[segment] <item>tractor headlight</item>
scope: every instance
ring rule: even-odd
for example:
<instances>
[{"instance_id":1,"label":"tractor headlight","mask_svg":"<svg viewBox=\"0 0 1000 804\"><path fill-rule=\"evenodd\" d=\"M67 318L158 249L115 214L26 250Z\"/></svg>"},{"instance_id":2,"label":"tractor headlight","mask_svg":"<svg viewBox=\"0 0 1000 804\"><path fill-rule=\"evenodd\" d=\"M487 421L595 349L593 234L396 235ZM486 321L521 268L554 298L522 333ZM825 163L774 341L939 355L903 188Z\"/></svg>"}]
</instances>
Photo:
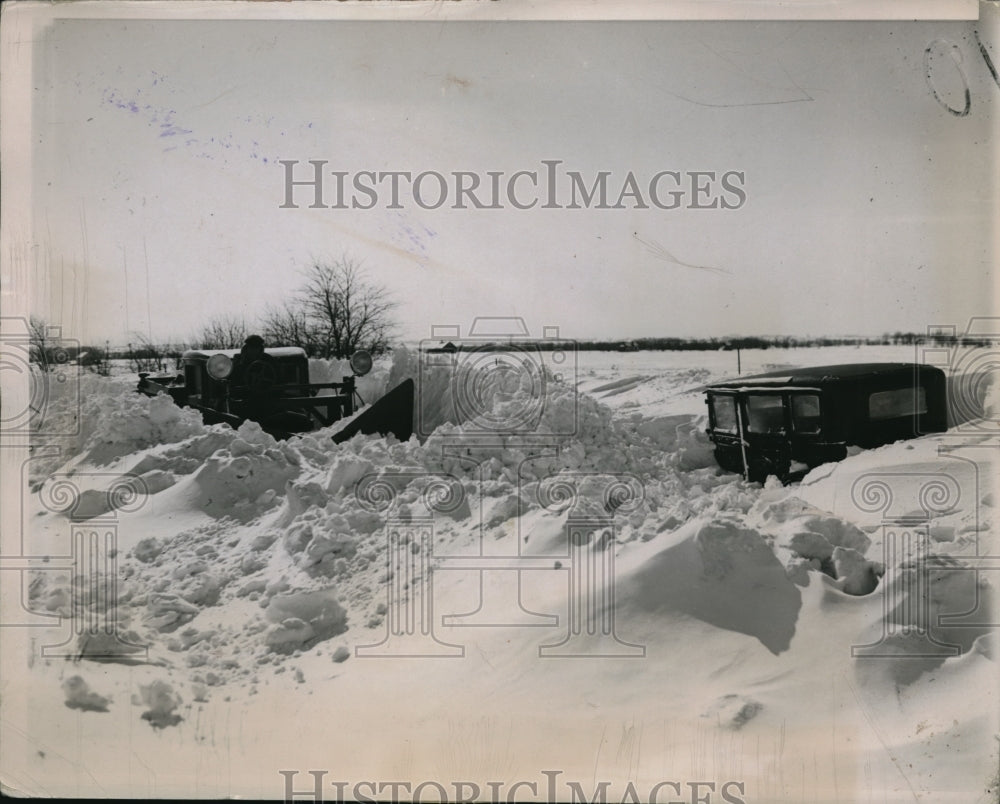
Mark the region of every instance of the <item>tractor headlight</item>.
<instances>
[{"instance_id":1,"label":"tractor headlight","mask_svg":"<svg viewBox=\"0 0 1000 804\"><path fill-rule=\"evenodd\" d=\"M371 354L364 350L358 350L353 353L350 359L350 365L355 375L360 376L364 376L372 369L373 361Z\"/></svg>"},{"instance_id":2,"label":"tractor headlight","mask_svg":"<svg viewBox=\"0 0 1000 804\"><path fill-rule=\"evenodd\" d=\"M231 358L223 354L215 354L210 357L207 362L206 369L210 377L216 380L225 380L231 375L233 368L233 362Z\"/></svg>"}]
</instances>

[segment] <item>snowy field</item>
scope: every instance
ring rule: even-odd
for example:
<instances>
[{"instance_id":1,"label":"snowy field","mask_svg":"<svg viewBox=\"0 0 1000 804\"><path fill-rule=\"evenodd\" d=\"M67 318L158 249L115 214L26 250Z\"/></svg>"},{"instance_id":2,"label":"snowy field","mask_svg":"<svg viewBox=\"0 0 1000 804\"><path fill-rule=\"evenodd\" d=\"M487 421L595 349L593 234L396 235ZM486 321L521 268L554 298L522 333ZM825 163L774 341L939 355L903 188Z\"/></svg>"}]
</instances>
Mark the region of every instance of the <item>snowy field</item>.
<instances>
[{"instance_id":1,"label":"snowy field","mask_svg":"<svg viewBox=\"0 0 1000 804\"><path fill-rule=\"evenodd\" d=\"M789 486L752 484L716 468L706 436L703 385L736 373L736 352L586 352L561 363L565 384L550 383L531 438L487 439L458 423L445 376L419 376L427 441L401 444L363 435L336 447L325 431L278 443L254 425L205 427L197 413L130 392L134 377L82 377L78 406L72 394L51 401L44 426L53 433L72 432L56 456L37 448L23 471L22 536L31 554L51 557L4 587L4 615L21 608L25 626L4 631L2 740L6 786L31 795L282 798L289 789L334 799L788 802L997 802L998 716L994 586L1000 553L995 531L998 384L973 384L985 416L944 433L861 452ZM742 351L743 374L792 366L916 359L913 346ZM360 383L368 402L406 376L419 375L414 353L402 350ZM314 361L312 381L336 378L343 367ZM497 415L517 410L517 393L494 402Z\"/></svg>"}]
</instances>

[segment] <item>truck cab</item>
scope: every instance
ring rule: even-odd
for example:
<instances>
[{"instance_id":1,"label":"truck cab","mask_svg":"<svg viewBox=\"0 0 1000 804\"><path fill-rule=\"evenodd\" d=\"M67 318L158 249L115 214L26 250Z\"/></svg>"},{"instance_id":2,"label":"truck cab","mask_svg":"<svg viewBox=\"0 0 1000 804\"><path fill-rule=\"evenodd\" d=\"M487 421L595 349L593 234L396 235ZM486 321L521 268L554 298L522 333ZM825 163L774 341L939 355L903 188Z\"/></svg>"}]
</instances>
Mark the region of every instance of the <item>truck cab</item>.
<instances>
[{"instance_id":1,"label":"truck cab","mask_svg":"<svg viewBox=\"0 0 1000 804\"><path fill-rule=\"evenodd\" d=\"M715 445L715 457L721 468L742 474L749 480L762 481L772 474L786 482L818 465L846 457L849 445L867 448L946 429L945 376L940 369L916 364L883 363L834 365L772 372L716 383L706 388L709 417L708 436Z\"/></svg>"}]
</instances>

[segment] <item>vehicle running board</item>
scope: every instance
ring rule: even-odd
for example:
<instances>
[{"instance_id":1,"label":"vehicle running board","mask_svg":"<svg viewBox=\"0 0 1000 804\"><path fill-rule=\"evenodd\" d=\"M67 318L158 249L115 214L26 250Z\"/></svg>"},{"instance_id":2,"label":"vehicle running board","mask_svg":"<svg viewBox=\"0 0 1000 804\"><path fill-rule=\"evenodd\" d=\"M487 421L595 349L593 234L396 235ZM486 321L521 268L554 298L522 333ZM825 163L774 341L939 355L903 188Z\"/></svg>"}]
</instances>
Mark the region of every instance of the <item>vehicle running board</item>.
<instances>
[{"instance_id":1,"label":"vehicle running board","mask_svg":"<svg viewBox=\"0 0 1000 804\"><path fill-rule=\"evenodd\" d=\"M358 416L343 429L332 436L334 443L341 443L348 440L358 433L367 434L393 435L400 441L408 441L413 432L413 425L415 390L414 379L408 379L377 400L368 410Z\"/></svg>"}]
</instances>

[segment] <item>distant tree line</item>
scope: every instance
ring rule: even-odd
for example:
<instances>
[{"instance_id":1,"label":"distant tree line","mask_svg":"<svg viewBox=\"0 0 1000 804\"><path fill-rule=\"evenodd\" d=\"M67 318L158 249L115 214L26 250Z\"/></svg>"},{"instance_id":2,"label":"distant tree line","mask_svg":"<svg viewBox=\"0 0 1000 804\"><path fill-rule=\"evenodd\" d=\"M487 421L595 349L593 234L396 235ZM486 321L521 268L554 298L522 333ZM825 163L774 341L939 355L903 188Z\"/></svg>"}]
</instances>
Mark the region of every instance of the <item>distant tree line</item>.
<instances>
[{"instance_id":1,"label":"distant tree line","mask_svg":"<svg viewBox=\"0 0 1000 804\"><path fill-rule=\"evenodd\" d=\"M983 347L995 345L995 341L988 338L943 334L897 333L878 336L754 336L695 338L665 337L618 340L548 340L530 341L535 348L545 351L562 350L573 347L579 351L707 351L727 349L757 349L822 347L868 345L910 345L925 344L942 347ZM494 343L476 343L475 348L481 351L509 349L509 342L498 341ZM456 348L462 350L467 342L459 342Z\"/></svg>"},{"instance_id":2,"label":"distant tree line","mask_svg":"<svg viewBox=\"0 0 1000 804\"><path fill-rule=\"evenodd\" d=\"M57 338L44 320L32 315L29 322L31 360L43 369L70 362L101 374L109 374L111 361L128 360L131 371L161 371L176 365L185 349L239 349L249 334L261 334L269 346L300 346L310 357L333 358L348 357L360 347L377 354L389 350L397 333L393 313L397 305L387 289L369 280L358 263L346 257L332 262L315 262L303 272L303 284L286 300L269 307L255 320L230 315L213 317L187 342L156 343L145 334L133 332L127 345L80 345ZM621 340L587 339L574 341L563 339L529 340L533 348L547 351L574 348L580 351L699 351L875 345L928 345L940 347L984 347L997 345L995 339L942 332L930 334L898 331L877 336L735 336L706 338L654 337ZM509 350L511 341L475 342L476 350ZM433 351L457 351L469 348L467 340L452 344L441 344Z\"/></svg>"}]
</instances>

